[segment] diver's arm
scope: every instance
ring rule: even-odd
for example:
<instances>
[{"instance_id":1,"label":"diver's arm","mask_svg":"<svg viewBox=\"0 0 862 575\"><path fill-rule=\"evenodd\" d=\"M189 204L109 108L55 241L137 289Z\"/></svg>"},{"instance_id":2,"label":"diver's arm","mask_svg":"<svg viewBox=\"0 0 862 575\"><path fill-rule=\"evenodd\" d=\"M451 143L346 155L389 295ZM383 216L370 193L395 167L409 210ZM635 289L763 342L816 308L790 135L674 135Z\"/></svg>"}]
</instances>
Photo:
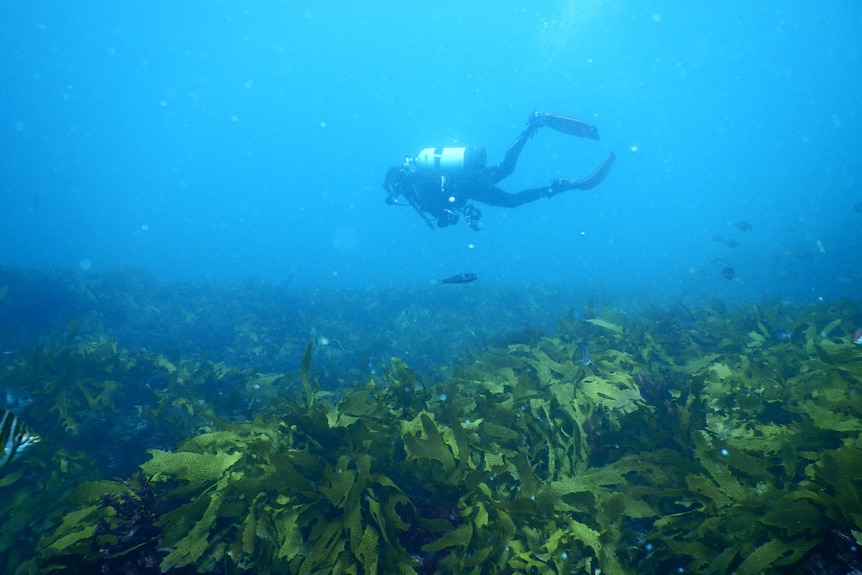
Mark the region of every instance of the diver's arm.
<instances>
[{"instance_id":1,"label":"diver's arm","mask_svg":"<svg viewBox=\"0 0 862 575\"><path fill-rule=\"evenodd\" d=\"M427 186L427 182L424 182L403 166L389 168L382 187L388 192L384 202L391 205L411 206L430 228L435 228L433 210L423 199L423 185Z\"/></svg>"}]
</instances>

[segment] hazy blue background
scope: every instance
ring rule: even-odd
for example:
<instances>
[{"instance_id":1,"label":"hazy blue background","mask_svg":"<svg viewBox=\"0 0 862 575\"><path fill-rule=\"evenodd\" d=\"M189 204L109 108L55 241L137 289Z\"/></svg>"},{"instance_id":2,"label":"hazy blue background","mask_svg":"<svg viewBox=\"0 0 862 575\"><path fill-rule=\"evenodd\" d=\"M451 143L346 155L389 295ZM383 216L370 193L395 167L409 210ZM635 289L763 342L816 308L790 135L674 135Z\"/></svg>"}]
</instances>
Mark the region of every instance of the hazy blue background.
<instances>
[{"instance_id":1,"label":"hazy blue background","mask_svg":"<svg viewBox=\"0 0 862 575\"><path fill-rule=\"evenodd\" d=\"M802 301L859 295L862 183L862 4L854 2L658 2L598 0L531 2L505 0L490 2L166 2L10 2L0 17L0 264L97 272L125 264L167 279L231 282L250 278L326 288L427 285L430 279L474 271L489 285L559 284L668 298L684 293L713 295L729 299L779 297ZM602 186L511 210L482 206L484 229L428 229L411 209L384 205L381 183L387 169L425 147L464 144L486 146L490 161L498 161L534 110L570 115L596 123L603 139L594 143L543 129L527 146L515 175L502 184L511 191L590 173L611 149L619 155L616 166ZM718 272L730 264L737 279L725 281ZM737 229L739 220L751 223L751 231Z\"/></svg>"}]
</instances>

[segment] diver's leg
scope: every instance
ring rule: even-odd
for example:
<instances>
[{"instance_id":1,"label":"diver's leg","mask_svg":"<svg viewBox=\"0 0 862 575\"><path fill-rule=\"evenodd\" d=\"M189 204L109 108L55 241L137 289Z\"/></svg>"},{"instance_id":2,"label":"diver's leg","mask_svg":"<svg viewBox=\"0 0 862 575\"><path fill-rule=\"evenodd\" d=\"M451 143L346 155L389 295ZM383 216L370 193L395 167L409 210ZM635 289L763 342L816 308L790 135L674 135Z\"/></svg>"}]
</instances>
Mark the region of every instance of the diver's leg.
<instances>
[{"instance_id":1,"label":"diver's leg","mask_svg":"<svg viewBox=\"0 0 862 575\"><path fill-rule=\"evenodd\" d=\"M526 143L540 127L548 127L566 134L598 140L599 136L597 128L591 124L574 118L547 113L535 112L529 116L526 126L510 146L507 151L503 161L499 164L485 168L483 174L485 181L492 185L497 183L509 176L514 170L519 157ZM600 179L592 185L598 185ZM583 182L589 182L589 178Z\"/></svg>"},{"instance_id":2,"label":"diver's leg","mask_svg":"<svg viewBox=\"0 0 862 575\"><path fill-rule=\"evenodd\" d=\"M553 180L550 187L551 191L550 195L554 195L558 193L573 189L584 190L588 190L600 184L610 171L615 161L615 155L612 151L595 172L588 177L582 180L568 179L561 179Z\"/></svg>"},{"instance_id":3,"label":"diver's leg","mask_svg":"<svg viewBox=\"0 0 862 575\"><path fill-rule=\"evenodd\" d=\"M518 193L509 193L495 186L483 190L481 193L474 193L472 199L476 201L495 206L513 208L551 195L551 187L547 186L540 188L525 190Z\"/></svg>"},{"instance_id":4,"label":"diver's leg","mask_svg":"<svg viewBox=\"0 0 862 575\"><path fill-rule=\"evenodd\" d=\"M497 183L509 176L514 170L520 154L528 140L534 135L536 131L542 124L542 114L534 113L528 119L526 126L519 135L512 143L508 149L502 162L494 166L487 167L483 174L492 185Z\"/></svg>"},{"instance_id":5,"label":"diver's leg","mask_svg":"<svg viewBox=\"0 0 862 575\"><path fill-rule=\"evenodd\" d=\"M534 113L532 122L536 124L536 127L549 127L557 131L567 134L579 137L585 137L591 139L598 140L599 136L597 128L589 123L573 118L554 114L544 113Z\"/></svg>"}]
</instances>

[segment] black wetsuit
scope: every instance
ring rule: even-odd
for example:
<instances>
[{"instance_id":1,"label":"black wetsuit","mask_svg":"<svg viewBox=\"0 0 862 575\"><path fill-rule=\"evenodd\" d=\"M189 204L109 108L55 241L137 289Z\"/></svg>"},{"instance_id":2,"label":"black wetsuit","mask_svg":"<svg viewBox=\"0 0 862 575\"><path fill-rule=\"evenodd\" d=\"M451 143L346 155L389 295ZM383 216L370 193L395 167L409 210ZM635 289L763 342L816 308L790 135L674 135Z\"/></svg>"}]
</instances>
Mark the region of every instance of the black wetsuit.
<instances>
[{"instance_id":1,"label":"black wetsuit","mask_svg":"<svg viewBox=\"0 0 862 575\"><path fill-rule=\"evenodd\" d=\"M490 205L504 207L515 207L571 189L589 189L601 182L610 170L615 158L613 152L596 171L585 180L554 180L548 185L511 194L495 185L513 173L520 155L526 143L540 126L548 126L572 135L598 139L598 133L595 127L579 120L546 114L534 114L530 118L525 128L508 149L503 161L499 164L453 174L447 174L426 170L414 169L409 161L401 166L390 168L383 185L388 193L387 202L396 205L398 196L403 196L416 210L431 227L443 227L457 223L460 214L464 214L471 227L477 229L481 211L467 203L471 200Z\"/></svg>"}]
</instances>

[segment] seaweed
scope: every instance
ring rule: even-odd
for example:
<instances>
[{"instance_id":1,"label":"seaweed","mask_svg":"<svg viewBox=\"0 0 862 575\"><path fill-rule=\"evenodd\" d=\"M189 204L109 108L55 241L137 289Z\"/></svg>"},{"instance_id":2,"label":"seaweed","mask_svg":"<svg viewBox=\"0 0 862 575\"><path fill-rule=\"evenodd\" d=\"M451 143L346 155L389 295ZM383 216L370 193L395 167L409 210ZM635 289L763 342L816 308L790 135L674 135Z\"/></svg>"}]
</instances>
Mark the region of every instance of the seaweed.
<instances>
[{"instance_id":1,"label":"seaweed","mask_svg":"<svg viewBox=\"0 0 862 575\"><path fill-rule=\"evenodd\" d=\"M218 358L137 349L131 352L106 336L91 337L92 322L69 323L55 345L27 349L1 375L42 399L46 409L32 422L51 446L49 456L28 456L0 478L0 547L6 566L21 566L19 573L46 574L120 568L128 560L137 572L262 573L620 573L673 571L752 574L803 571L818 557L856 568L862 528L862 398L862 354L850 341L848 317L860 310L853 301L802 308L774 302L731 310L719 305L693 310L653 310L630 316L622 311L588 305L585 322L565 315L552 335L530 328L464 354L464 364L426 371L429 355L390 359L382 369L355 370L349 380L317 366L341 362L358 339L335 320L302 330L285 344L276 325L257 312L237 316L231 336L232 354ZM297 373L252 368L238 359L284 354L300 365ZM180 324L200 322L219 307L212 299L184 302ZM130 318L148 307L117 295L112 302ZM413 301L400 321L403 330L428 309ZM593 362L584 366L577 344L589 341ZM20 540L35 542L34 558L25 562ZM778 324L794 335L788 342L769 335ZM121 465L107 456L119 445L127 449ZM96 430L113 441L110 445L92 439ZM134 274L114 281L136 283ZM34 489L45 495L31 502Z\"/></svg>"}]
</instances>

